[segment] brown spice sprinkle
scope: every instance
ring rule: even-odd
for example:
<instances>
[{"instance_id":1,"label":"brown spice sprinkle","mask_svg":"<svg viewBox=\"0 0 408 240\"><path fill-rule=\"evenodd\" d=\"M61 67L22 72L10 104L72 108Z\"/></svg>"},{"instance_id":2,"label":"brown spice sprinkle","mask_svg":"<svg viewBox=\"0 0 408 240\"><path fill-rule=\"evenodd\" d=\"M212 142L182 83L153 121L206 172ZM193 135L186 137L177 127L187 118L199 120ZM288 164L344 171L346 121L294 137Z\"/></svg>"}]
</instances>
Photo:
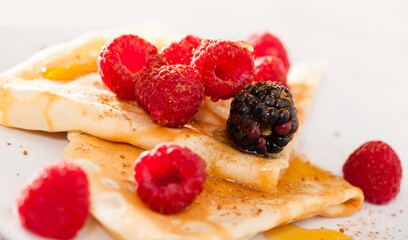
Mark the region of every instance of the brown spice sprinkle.
<instances>
[{"instance_id":1,"label":"brown spice sprinkle","mask_svg":"<svg viewBox=\"0 0 408 240\"><path fill-rule=\"evenodd\" d=\"M8 141L7 145L11 145L10 141L9 143Z\"/></svg>"},{"instance_id":2,"label":"brown spice sprinkle","mask_svg":"<svg viewBox=\"0 0 408 240\"><path fill-rule=\"evenodd\" d=\"M24 155L28 155L28 152L26 151L23 152Z\"/></svg>"},{"instance_id":3,"label":"brown spice sprinkle","mask_svg":"<svg viewBox=\"0 0 408 240\"><path fill-rule=\"evenodd\" d=\"M404 232L400 228L393 226L385 227L385 230L379 231L371 231L363 233L357 228L364 228L366 231L368 226L369 229L375 230L380 223L381 215L376 214L382 214L382 216L388 215L389 216L394 215L390 213L387 214L381 210L375 210L364 207L361 209L370 213L368 218L359 217L358 220L348 220L346 224L336 224L339 228L343 228L352 239L365 239L369 240L378 239L406 239L408 240L408 236L405 236L405 238L396 238L395 234ZM399 212L403 212L402 208Z\"/></svg>"},{"instance_id":4,"label":"brown spice sprinkle","mask_svg":"<svg viewBox=\"0 0 408 240\"><path fill-rule=\"evenodd\" d=\"M341 228L338 230L342 233L344 233L346 231L342 228Z\"/></svg>"}]
</instances>

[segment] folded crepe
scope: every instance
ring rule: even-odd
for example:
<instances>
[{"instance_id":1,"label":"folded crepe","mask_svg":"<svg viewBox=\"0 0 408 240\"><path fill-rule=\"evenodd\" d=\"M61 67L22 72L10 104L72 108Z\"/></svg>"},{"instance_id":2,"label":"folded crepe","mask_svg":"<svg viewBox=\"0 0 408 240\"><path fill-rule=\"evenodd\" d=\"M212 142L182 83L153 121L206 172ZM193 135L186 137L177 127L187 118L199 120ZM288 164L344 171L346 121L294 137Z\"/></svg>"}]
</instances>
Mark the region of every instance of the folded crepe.
<instances>
[{"instance_id":1,"label":"folded crepe","mask_svg":"<svg viewBox=\"0 0 408 240\"><path fill-rule=\"evenodd\" d=\"M142 201L135 192L133 165L138 156L143 150L127 144L110 142L78 132L73 132L68 135L70 142L63 152L63 157L81 166L87 172L90 183L91 201L91 213L116 239L247 239L258 233L284 224L318 215L326 217L339 217L351 215L359 209L363 202L363 195L361 190L351 185L341 178L310 164L305 157L293 153L288 168L281 178L274 192L266 193L228 181L212 177L208 177L205 183L203 192L196 198L194 202L180 213L173 215L165 215L151 211Z\"/></svg>"},{"instance_id":2,"label":"folded crepe","mask_svg":"<svg viewBox=\"0 0 408 240\"><path fill-rule=\"evenodd\" d=\"M102 44L116 34L100 34L87 35L40 52L30 59L0 76L0 124L11 127L52 132L79 130L98 137L112 141L128 143L143 149L151 149L158 143L172 141L189 148L201 156L207 163L207 173L213 176L234 181L267 192L274 191L279 178L288 166L289 156L292 150L293 140L279 153L267 159L238 151L230 143L226 134L226 122L229 112L229 101L219 101L215 103L205 99L196 116L185 126L177 129L161 127L143 110L133 101L120 100L109 90L104 85L96 71L96 60ZM312 101L316 89L321 79L322 67L320 63L313 62L292 67L287 78L292 91L301 127L306 112ZM162 45L169 33L161 29L155 30L137 30L136 33L157 45Z\"/></svg>"}]
</instances>

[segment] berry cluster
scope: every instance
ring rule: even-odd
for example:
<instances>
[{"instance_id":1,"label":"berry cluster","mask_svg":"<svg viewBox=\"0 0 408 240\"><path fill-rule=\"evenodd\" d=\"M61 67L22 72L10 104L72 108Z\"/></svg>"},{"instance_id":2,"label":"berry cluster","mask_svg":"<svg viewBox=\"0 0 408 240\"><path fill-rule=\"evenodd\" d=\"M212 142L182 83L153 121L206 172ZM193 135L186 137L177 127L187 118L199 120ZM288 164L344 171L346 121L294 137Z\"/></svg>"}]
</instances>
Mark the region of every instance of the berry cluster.
<instances>
[{"instance_id":1,"label":"berry cluster","mask_svg":"<svg viewBox=\"0 0 408 240\"><path fill-rule=\"evenodd\" d=\"M214 101L221 99L228 99L235 96L240 90L253 81L278 81L286 86L286 75L288 67L284 64L288 63L285 51L280 41L268 33L263 35L260 39L250 38L254 47L246 43L223 40L203 40L195 36L189 35L163 49L160 54L157 48L145 40L135 35L124 35L107 42L103 48L98 59L99 72L103 81L118 97L129 100L135 100L140 107L151 113L151 115L160 125L170 127L179 127L187 123L196 113L204 95L209 96ZM272 36L273 41L264 36ZM258 57L254 64L254 56ZM277 51L280 54L272 54Z\"/></svg>"}]
</instances>

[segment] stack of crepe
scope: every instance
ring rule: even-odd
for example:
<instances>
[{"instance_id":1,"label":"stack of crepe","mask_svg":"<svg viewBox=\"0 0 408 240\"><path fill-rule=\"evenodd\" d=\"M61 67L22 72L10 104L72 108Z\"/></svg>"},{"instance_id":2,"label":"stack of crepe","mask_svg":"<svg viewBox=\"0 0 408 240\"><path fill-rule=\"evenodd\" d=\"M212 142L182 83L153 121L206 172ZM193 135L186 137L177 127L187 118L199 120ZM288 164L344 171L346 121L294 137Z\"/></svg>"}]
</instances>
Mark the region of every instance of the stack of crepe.
<instances>
[{"instance_id":1,"label":"stack of crepe","mask_svg":"<svg viewBox=\"0 0 408 240\"><path fill-rule=\"evenodd\" d=\"M116 239L247 239L259 232L284 224L318 215L328 217L350 216L362 206L363 198L361 190L352 186L342 179L309 163L307 159L293 152L293 140L281 152L267 159L238 151L230 143L226 135L226 122L229 112L229 101L213 102L206 98L196 116L185 126L177 129L161 127L134 102L119 99L105 87L96 71L96 59L103 44L109 39L124 33L137 34L159 47L177 37L168 30L156 29L136 29L112 33L92 33L44 50L0 76L0 124L11 127L52 132L68 132L69 143L61 156L80 165L87 171L91 192L91 213ZM153 148L156 144L170 141L186 146L201 156L207 163L208 177L203 191L190 206L178 214L168 216L151 211L139 198L135 191L132 165L142 151ZM311 104L322 74L321 63L312 62L290 67L288 80L298 112L301 129L306 112Z\"/></svg>"}]
</instances>

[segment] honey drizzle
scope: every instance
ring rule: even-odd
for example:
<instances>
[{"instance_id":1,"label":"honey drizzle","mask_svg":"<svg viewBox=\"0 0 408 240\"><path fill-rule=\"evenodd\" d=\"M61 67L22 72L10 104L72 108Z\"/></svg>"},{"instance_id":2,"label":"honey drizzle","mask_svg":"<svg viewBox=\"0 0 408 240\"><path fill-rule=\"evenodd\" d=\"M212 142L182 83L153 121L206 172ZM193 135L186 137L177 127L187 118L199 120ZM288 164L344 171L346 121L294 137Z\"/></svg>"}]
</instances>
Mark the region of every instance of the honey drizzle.
<instances>
[{"instance_id":1,"label":"honey drizzle","mask_svg":"<svg viewBox=\"0 0 408 240\"><path fill-rule=\"evenodd\" d=\"M90 73L97 72L98 68L96 61L97 60L91 60L81 63L74 63L66 65L59 66L53 67L44 67L41 69L41 73L42 77L47 79L54 80L73 80L77 78Z\"/></svg>"},{"instance_id":2,"label":"honey drizzle","mask_svg":"<svg viewBox=\"0 0 408 240\"><path fill-rule=\"evenodd\" d=\"M351 238L337 231L328 229L305 229L292 224L280 226L263 233L268 240L300 240L298 239L307 240L351 240Z\"/></svg>"}]
</instances>

